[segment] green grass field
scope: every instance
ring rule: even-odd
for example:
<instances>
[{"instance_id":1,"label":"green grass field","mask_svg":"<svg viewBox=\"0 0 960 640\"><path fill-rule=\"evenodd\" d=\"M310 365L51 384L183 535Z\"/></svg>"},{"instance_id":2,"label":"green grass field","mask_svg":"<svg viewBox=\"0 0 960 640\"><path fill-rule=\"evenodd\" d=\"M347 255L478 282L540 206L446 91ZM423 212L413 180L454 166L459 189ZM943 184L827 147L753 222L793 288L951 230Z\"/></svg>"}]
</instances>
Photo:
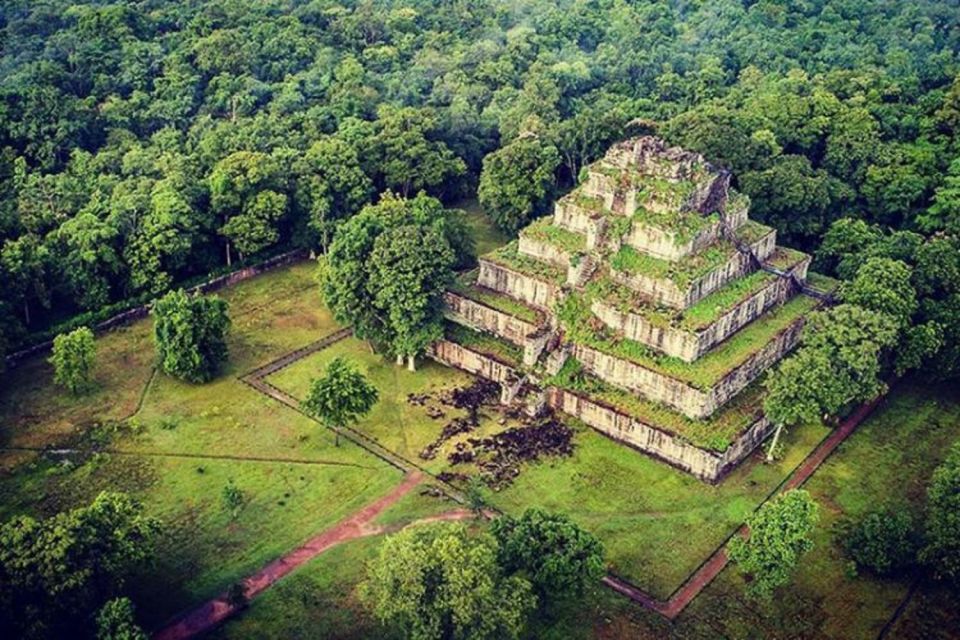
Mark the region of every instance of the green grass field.
<instances>
[{"instance_id":1,"label":"green grass field","mask_svg":"<svg viewBox=\"0 0 960 640\"><path fill-rule=\"evenodd\" d=\"M616 638L704 640L719 638L854 639L875 637L907 593L907 582L862 575L851 577L844 571L848 561L834 537L838 521L859 516L872 505L884 503L920 512L925 484L948 444L960 437L960 407L955 390L906 383L894 392L889 401L830 457L806 486L820 503L823 516L815 534L816 544L790 585L779 590L770 604L755 603L744 597L742 580L729 568L672 623L600 587L549 620L533 620L528 638ZM215 635L219 638L263 637L358 638L384 632L359 608L354 589L364 575L358 568L376 553L375 539L348 544L304 566ZM921 588L892 629L889 638L946 639L960 636L960 619L950 594L941 588ZM535 473L526 471L520 482L535 483ZM688 526L685 533L693 537L697 532ZM657 540L649 540L645 546L657 546Z\"/></svg>"},{"instance_id":2,"label":"green grass field","mask_svg":"<svg viewBox=\"0 0 960 640\"><path fill-rule=\"evenodd\" d=\"M300 414L261 395L238 379L246 372L338 329L313 285L313 264L305 262L235 285L220 294L231 304L230 363L219 377L207 385L189 385L152 372L151 320L141 321L98 338L97 391L75 400L51 386L49 367L38 358L12 371L0 393L0 519L22 512L42 516L87 503L101 490L127 490L165 523L156 565L135 581L134 595L145 624L153 628L176 612L209 597L386 492L400 480L399 471L347 441L334 447L332 435ZM833 537L839 522L882 502L920 514L925 483L950 442L960 438L960 410L955 389L904 383L887 404L827 461L808 486L824 509L816 546L791 584L768 606L745 601L739 576L727 569L672 626L600 588L554 619L535 621L531 634L538 638L613 637L814 637L847 638L874 637L908 590L904 581L847 576L845 556ZM525 466L514 485L488 496L492 504L513 514L533 505L564 512L602 538L612 569L664 598L767 496L828 431L810 425L787 434L787 459L770 466L753 459L714 488L583 427L576 428L574 456ZM448 469L445 455L461 435L447 443L432 461L417 456L461 410L443 407L444 417L429 418L426 407L408 401L409 394L436 394L471 382L469 376L425 360L414 374L371 352L365 343L350 337L276 372L269 381L299 397L328 361L339 354L357 363L379 387L381 399L371 416L356 427L386 447L434 472ZM249 612L217 633L223 637L366 637L384 633L359 610L353 589L378 543L373 537L339 547L308 564L255 601ZM903 637L926 637L932 620L943 638L960 623L942 592L923 589L896 627ZM452 502L413 492L378 517L377 524L394 528L453 507ZM513 426L490 407L472 438ZM222 491L231 482L243 491L244 503L235 515L223 504ZM29 447L55 447L75 450L40 455Z\"/></svg>"}]
</instances>

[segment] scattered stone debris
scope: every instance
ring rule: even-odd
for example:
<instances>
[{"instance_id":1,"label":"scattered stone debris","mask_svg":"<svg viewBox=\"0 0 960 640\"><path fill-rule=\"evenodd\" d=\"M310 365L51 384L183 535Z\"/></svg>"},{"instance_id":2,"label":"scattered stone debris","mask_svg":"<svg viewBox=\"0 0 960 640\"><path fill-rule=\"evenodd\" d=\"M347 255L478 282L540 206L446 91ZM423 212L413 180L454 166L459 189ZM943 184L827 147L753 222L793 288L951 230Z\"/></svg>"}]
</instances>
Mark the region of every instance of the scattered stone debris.
<instances>
[{"instance_id":1,"label":"scattered stone debris","mask_svg":"<svg viewBox=\"0 0 960 640\"><path fill-rule=\"evenodd\" d=\"M432 419L439 419L445 417L445 412L437 407L431 405L427 407L426 411L426 415Z\"/></svg>"},{"instance_id":2,"label":"scattered stone debris","mask_svg":"<svg viewBox=\"0 0 960 640\"><path fill-rule=\"evenodd\" d=\"M484 439L470 438L464 443L458 443L454 450L448 456L448 460L452 465L475 463L480 470L481 476L490 487L499 490L509 485L519 475L521 463L532 462L546 456L570 456L573 451L573 430L555 419L551 418L538 423L512 428Z\"/></svg>"},{"instance_id":3,"label":"scattered stone debris","mask_svg":"<svg viewBox=\"0 0 960 640\"><path fill-rule=\"evenodd\" d=\"M469 481L469 477L467 474L454 472L445 471L440 473L436 476L438 480L451 484L458 483L465 483Z\"/></svg>"},{"instance_id":4,"label":"scattered stone debris","mask_svg":"<svg viewBox=\"0 0 960 640\"><path fill-rule=\"evenodd\" d=\"M445 442L458 435L472 431L479 426L480 408L485 405L494 403L499 396L499 385L485 379L476 379L468 385L445 392L439 397L439 401L444 405L467 411L467 416L453 418L446 424L437 438L419 453L419 457L424 460L433 460ZM428 396L410 394L407 401L422 406L427 402ZM444 417L444 412L436 407L428 406L427 413L431 418Z\"/></svg>"},{"instance_id":5,"label":"scattered stone debris","mask_svg":"<svg viewBox=\"0 0 960 640\"><path fill-rule=\"evenodd\" d=\"M425 406L427 402L431 399L431 394L419 394L409 393L407 397L407 402L412 405L417 406Z\"/></svg>"}]
</instances>

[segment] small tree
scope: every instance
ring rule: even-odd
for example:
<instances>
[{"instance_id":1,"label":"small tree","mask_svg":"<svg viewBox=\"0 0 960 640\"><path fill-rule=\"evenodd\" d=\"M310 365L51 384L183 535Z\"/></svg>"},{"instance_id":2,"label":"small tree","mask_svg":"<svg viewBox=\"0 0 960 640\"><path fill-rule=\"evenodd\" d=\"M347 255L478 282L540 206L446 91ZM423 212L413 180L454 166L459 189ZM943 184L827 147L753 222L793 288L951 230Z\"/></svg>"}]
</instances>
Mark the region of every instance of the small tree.
<instances>
[{"instance_id":1,"label":"small tree","mask_svg":"<svg viewBox=\"0 0 960 640\"><path fill-rule=\"evenodd\" d=\"M852 528L846 542L846 547L849 554L859 567L866 568L880 575L888 575L908 566L914 561L916 554L916 547L912 538L912 520L907 512L875 511L868 514Z\"/></svg>"},{"instance_id":2,"label":"small tree","mask_svg":"<svg viewBox=\"0 0 960 640\"><path fill-rule=\"evenodd\" d=\"M404 637L419 640L449 639L474 640L517 638L523 630L527 614L532 610L536 600L527 581L516 576L506 577L497 562L497 547L488 535L470 536L463 526L448 523L410 527L387 539L381 547L378 557L369 564L367 578L360 588L361 599L370 607L376 618L398 629Z\"/></svg>"},{"instance_id":3,"label":"small tree","mask_svg":"<svg viewBox=\"0 0 960 640\"><path fill-rule=\"evenodd\" d=\"M323 425L335 431L335 444L339 447L339 435L342 428L354 424L369 413L378 400L378 390L367 380L365 376L342 358L336 357L329 363L324 374L320 377L312 380L307 396L301 403L301 408L307 413L320 420Z\"/></svg>"},{"instance_id":4,"label":"small tree","mask_svg":"<svg viewBox=\"0 0 960 640\"><path fill-rule=\"evenodd\" d=\"M208 381L214 377L227 357L226 335L230 326L226 302L214 296L188 295L183 289L170 292L154 304L153 311L155 318L155 344L161 369L170 375L195 383Z\"/></svg>"},{"instance_id":5,"label":"small tree","mask_svg":"<svg viewBox=\"0 0 960 640\"><path fill-rule=\"evenodd\" d=\"M97 630L96 640L147 640L148 636L137 624L135 620L135 611L132 603L126 596L109 600L98 612L96 620Z\"/></svg>"},{"instance_id":6,"label":"small tree","mask_svg":"<svg viewBox=\"0 0 960 640\"><path fill-rule=\"evenodd\" d=\"M564 514L551 514L539 509L529 509L517 520L504 515L492 524L493 533L499 544L499 556L501 564L508 572L522 571L528 577L544 602L566 597L582 595L585 587L599 580L604 573L603 547L600 541L592 534L582 529Z\"/></svg>"},{"instance_id":7,"label":"small tree","mask_svg":"<svg viewBox=\"0 0 960 640\"><path fill-rule=\"evenodd\" d=\"M738 565L741 572L751 577L747 593L760 598L769 598L775 589L788 581L791 573L802 555L811 549L813 545L810 535L818 519L817 505L805 490L791 490L766 503L748 519L749 537L734 536L728 547L728 554L731 560Z\"/></svg>"},{"instance_id":8,"label":"small tree","mask_svg":"<svg viewBox=\"0 0 960 640\"><path fill-rule=\"evenodd\" d=\"M960 584L960 441L953 445L944 462L934 472L927 493L926 545L921 554L921 560L931 568L936 578Z\"/></svg>"},{"instance_id":9,"label":"small tree","mask_svg":"<svg viewBox=\"0 0 960 640\"><path fill-rule=\"evenodd\" d=\"M59 335L54 339L52 353L48 361L54 368L54 379L56 383L70 391L73 395L78 395L87 391L92 387L92 374L96 347L93 333L88 327L81 327L69 333Z\"/></svg>"}]
</instances>

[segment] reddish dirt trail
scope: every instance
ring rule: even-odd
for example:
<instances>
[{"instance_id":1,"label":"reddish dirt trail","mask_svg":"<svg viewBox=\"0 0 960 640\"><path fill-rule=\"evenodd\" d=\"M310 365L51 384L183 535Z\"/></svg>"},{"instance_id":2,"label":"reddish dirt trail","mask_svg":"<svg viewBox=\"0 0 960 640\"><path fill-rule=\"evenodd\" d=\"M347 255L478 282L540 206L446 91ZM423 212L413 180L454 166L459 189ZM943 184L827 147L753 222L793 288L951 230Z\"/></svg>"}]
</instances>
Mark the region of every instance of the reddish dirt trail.
<instances>
[{"instance_id":1,"label":"reddish dirt trail","mask_svg":"<svg viewBox=\"0 0 960 640\"><path fill-rule=\"evenodd\" d=\"M424 478L418 471L406 475L401 483L388 494L369 504L289 553L268 564L259 571L243 581L248 599L254 597L300 566L338 544L359 538L399 530L399 526L388 527L372 524L377 516L418 486ZM214 627L236 612L235 608L229 604L225 593L178 617L153 635L154 640L182 640L193 637ZM457 509L416 521L423 522L462 520L473 517L473 513L463 509Z\"/></svg>"},{"instance_id":2,"label":"reddish dirt trail","mask_svg":"<svg viewBox=\"0 0 960 640\"><path fill-rule=\"evenodd\" d=\"M677 617L686 607L729 563L725 543L712 554L681 586L667 601L661 601L628 582L614 576L608 576L603 579L604 584L647 608L660 614L671 620ZM797 488L803 485L843 441L852 434L865 418L871 414L885 396L880 396L861 406L814 449L800 465L795 469L784 483L778 493ZM734 535L748 536L748 528L744 524Z\"/></svg>"}]
</instances>

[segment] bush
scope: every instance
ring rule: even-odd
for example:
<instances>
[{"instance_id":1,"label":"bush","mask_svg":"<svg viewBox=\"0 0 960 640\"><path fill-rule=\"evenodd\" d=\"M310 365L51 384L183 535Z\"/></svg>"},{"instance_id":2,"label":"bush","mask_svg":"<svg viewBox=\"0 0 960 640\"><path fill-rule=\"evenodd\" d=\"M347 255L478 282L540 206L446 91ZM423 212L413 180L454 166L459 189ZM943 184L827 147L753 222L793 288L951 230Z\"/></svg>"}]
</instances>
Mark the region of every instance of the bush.
<instances>
[{"instance_id":1,"label":"bush","mask_svg":"<svg viewBox=\"0 0 960 640\"><path fill-rule=\"evenodd\" d=\"M910 566L916 559L916 545L913 538L913 525L911 517L907 513L882 510L869 513L852 528L846 541L847 552L859 568L865 568L879 575L889 575Z\"/></svg>"},{"instance_id":2,"label":"bush","mask_svg":"<svg viewBox=\"0 0 960 640\"><path fill-rule=\"evenodd\" d=\"M59 385L69 390L72 394L77 395L89 391L92 385L92 374L95 355L95 344L93 332L87 327L81 327L69 333L59 335L54 339L52 353L48 361L54 368L54 381Z\"/></svg>"},{"instance_id":3,"label":"bush","mask_svg":"<svg viewBox=\"0 0 960 640\"><path fill-rule=\"evenodd\" d=\"M205 296L189 295L182 290L169 292L152 307L155 318L155 341L160 367L166 373L190 382L206 382L214 377L227 357L226 334L231 324L227 314L227 303L215 296Z\"/></svg>"}]
</instances>

